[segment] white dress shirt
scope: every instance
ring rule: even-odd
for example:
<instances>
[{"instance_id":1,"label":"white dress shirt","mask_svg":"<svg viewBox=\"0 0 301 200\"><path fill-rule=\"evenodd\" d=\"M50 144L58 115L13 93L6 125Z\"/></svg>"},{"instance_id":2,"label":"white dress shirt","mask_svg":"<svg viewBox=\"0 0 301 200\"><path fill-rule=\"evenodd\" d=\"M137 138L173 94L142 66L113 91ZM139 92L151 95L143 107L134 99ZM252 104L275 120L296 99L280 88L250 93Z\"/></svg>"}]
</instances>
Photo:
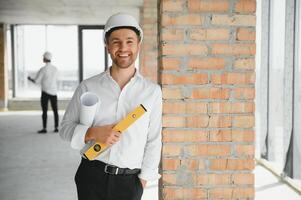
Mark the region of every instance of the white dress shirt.
<instances>
[{"instance_id":1,"label":"white dress shirt","mask_svg":"<svg viewBox=\"0 0 301 200\"><path fill-rule=\"evenodd\" d=\"M58 71L56 67L54 66L49 62L39 70L34 80L35 80L35 83L41 84L41 90L51 95L57 95L57 85Z\"/></svg>"},{"instance_id":2,"label":"white dress shirt","mask_svg":"<svg viewBox=\"0 0 301 200\"><path fill-rule=\"evenodd\" d=\"M84 141L85 135L89 126L79 124L80 101L80 97L83 93L88 91L96 94L100 100L101 103L98 105L92 126L99 126L118 123L121 120L136 107L141 104L146 108L147 112L126 130L122 133L119 141L99 155L96 159L108 164L112 164L121 168L140 168L141 170L139 177L145 180L156 180L160 178L158 171L158 167L160 160L162 141L161 142L162 116L162 93L159 85L153 83L143 78L136 69L135 74L122 90L119 86L113 79L110 74L110 68L104 72L100 74L83 81L76 90L67 108L61 124L60 135L64 140L72 141L74 147L79 150L85 145Z\"/></svg>"}]
</instances>

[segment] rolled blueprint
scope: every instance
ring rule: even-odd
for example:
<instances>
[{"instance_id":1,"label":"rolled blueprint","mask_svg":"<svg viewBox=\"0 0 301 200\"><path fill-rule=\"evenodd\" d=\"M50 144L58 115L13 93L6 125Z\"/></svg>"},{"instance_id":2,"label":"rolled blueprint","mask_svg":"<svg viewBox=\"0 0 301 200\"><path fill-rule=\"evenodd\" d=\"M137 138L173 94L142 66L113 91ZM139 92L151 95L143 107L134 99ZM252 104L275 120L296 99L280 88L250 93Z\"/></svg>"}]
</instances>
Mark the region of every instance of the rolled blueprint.
<instances>
[{"instance_id":1,"label":"rolled blueprint","mask_svg":"<svg viewBox=\"0 0 301 200\"><path fill-rule=\"evenodd\" d=\"M86 92L81 95L80 100L80 111L79 115L80 119L80 125L88 126L88 127L92 126L94 120L98 105L100 104L100 101L97 95L91 92ZM77 140L78 141L83 141L85 136L84 134L78 134L78 132L83 132L84 127L82 126L77 126L74 132L75 132L71 140L71 147L75 149L82 149L84 146L84 144L78 144ZM75 131L77 130L82 130L80 131Z\"/></svg>"},{"instance_id":2,"label":"rolled blueprint","mask_svg":"<svg viewBox=\"0 0 301 200\"><path fill-rule=\"evenodd\" d=\"M97 108L97 107L100 102L100 101L97 95L93 93L89 92L85 92L87 93L82 94L80 98L81 103L80 112L80 123L84 125L91 126L93 122Z\"/></svg>"}]
</instances>

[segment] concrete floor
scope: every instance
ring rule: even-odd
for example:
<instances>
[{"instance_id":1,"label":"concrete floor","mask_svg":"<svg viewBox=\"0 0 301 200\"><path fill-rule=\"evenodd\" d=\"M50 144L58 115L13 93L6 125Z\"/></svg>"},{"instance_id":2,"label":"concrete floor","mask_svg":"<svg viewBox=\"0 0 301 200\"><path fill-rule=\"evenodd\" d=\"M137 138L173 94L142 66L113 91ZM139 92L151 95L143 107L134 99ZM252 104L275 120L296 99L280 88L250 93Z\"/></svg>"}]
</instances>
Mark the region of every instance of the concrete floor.
<instances>
[{"instance_id":1,"label":"concrete floor","mask_svg":"<svg viewBox=\"0 0 301 200\"><path fill-rule=\"evenodd\" d=\"M255 188L256 192L255 197L256 200L301 200L301 195L299 194L286 184L282 182L274 175L269 171L260 165L257 165L255 169Z\"/></svg>"},{"instance_id":2,"label":"concrete floor","mask_svg":"<svg viewBox=\"0 0 301 200\"><path fill-rule=\"evenodd\" d=\"M77 200L76 189L73 179L80 160L78 153L70 148L68 143L61 140L58 134L50 132L44 135L40 135L35 132L41 128L41 113L37 111L25 112L0 112L0 185L0 200ZM278 181L276 177L264 168L256 165L255 174L256 200L301 200L301 196L285 184ZM143 200L157 200L158 191L156 183L150 183L144 192ZM53 130L53 118L51 113L49 113L49 131ZM59 116L62 117L62 112Z\"/></svg>"},{"instance_id":3,"label":"concrete floor","mask_svg":"<svg viewBox=\"0 0 301 200\"><path fill-rule=\"evenodd\" d=\"M73 200L77 199L76 188L74 181L74 175L80 161L80 156L76 151L72 150L68 143L62 140L57 133L53 133L53 118L52 113L48 113L48 134L38 134L35 132L41 128L41 113L37 111L31 112L0 112L0 193L0 200ZM156 200L158 195L157 182L149 183L143 194L143 200ZM62 118L62 112L59 117Z\"/></svg>"}]
</instances>

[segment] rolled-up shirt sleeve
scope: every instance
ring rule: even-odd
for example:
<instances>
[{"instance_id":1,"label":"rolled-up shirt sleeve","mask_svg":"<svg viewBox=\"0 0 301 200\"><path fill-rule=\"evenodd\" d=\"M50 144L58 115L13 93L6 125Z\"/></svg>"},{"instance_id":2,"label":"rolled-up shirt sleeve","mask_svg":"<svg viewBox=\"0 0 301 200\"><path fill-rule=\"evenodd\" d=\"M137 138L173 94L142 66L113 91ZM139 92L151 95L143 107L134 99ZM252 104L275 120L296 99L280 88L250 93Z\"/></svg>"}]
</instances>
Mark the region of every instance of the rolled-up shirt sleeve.
<instances>
[{"instance_id":1,"label":"rolled-up shirt sleeve","mask_svg":"<svg viewBox=\"0 0 301 200\"><path fill-rule=\"evenodd\" d=\"M157 85L155 93L154 91L155 97L154 103L153 105L150 116L150 121L148 134L147 141L145 148L144 156L142 162L141 173L139 174L139 178L149 181L158 179L162 176L158 173L159 169L158 168L160 160L161 155L162 139L161 133L162 127L162 94L161 90L159 86L158 87Z\"/></svg>"},{"instance_id":2,"label":"rolled-up shirt sleeve","mask_svg":"<svg viewBox=\"0 0 301 200\"><path fill-rule=\"evenodd\" d=\"M71 146L72 148L80 150L81 149L85 146L85 137L86 133L89 128L89 126L85 125L79 124L75 127L73 136L71 140Z\"/></svg>"},{"instance_id":3,"label":"rolled-up shirt sleeve","mask_svg":"<svg viewBox=\"0 0 301 200\"><path fill-rule=\"evenodd\" d=\"M80 115L80 97L86 90L85 86L82 83L76 90L67 108L62 121L61 123L60 136L63 140L70 141L71 143L71 147L75 149L81 149L85 144L84 140L86 132L89 127L89 126L84 125L79 123Z\"/></svg>"}]
</instances>

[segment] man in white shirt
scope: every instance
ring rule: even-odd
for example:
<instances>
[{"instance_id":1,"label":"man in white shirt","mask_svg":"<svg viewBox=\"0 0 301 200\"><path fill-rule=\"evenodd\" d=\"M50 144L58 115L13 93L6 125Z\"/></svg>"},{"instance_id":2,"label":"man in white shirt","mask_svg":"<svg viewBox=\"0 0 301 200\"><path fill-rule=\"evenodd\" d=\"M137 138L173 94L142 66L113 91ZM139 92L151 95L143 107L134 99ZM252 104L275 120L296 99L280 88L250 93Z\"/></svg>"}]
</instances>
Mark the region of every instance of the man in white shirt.
<instances>
[{"instance_id":1,"label":"man in white shirt","mask_svg":"<svg viewBox=\"0 0 301 200\"><path fill-rule=\"evenodd\" d=\"M60 136L65 140L70 141L73 148L80 150L84 147L86 142L92 140L109 145L109 148L102 153L92 161L87 160L83 157L75 176L76 187L77 186L78 200L140 200L147 181L159 179L158 168L161 153L162 103L162 93L159 85L147 80L139 73L134 64L140 49L143 33L135 18L127 14L118 13L110 17L107 22L104 29L104 39L109 53L113 62L112 66L107 70L100 74L83 81L76 90L67 108L61 124ZM80 124L80 96L86 92L91 92L97 95L101 102L97 108L93 123L91 127ZM113 130L112 127L141 103L146 108L147 112L126 130L121 134Z\"/></svg>"},{"instance_id":2,"label":"man in white shirt","mask_svg":"<svg viewBox=\"0 0 301 200\"><path fill-rule=\"evenodd\" d=\"M45 52L43 55L43 61L46 65L42 67L41 68L34 79L29 76L28 75L28 79L32 82L37 84L41 84L41 100L40 98L43 114L42 112L43 129L39 130L38 133L43 134L43 133L47 133L47 120L48 102L50 99L52 109L54 114L54 132L58 132L58 126L59 120L57 104L57 80L58 72L57 68L53 65L51 64L52 54L49 52Z\"/></svg>"}]
</instances>

